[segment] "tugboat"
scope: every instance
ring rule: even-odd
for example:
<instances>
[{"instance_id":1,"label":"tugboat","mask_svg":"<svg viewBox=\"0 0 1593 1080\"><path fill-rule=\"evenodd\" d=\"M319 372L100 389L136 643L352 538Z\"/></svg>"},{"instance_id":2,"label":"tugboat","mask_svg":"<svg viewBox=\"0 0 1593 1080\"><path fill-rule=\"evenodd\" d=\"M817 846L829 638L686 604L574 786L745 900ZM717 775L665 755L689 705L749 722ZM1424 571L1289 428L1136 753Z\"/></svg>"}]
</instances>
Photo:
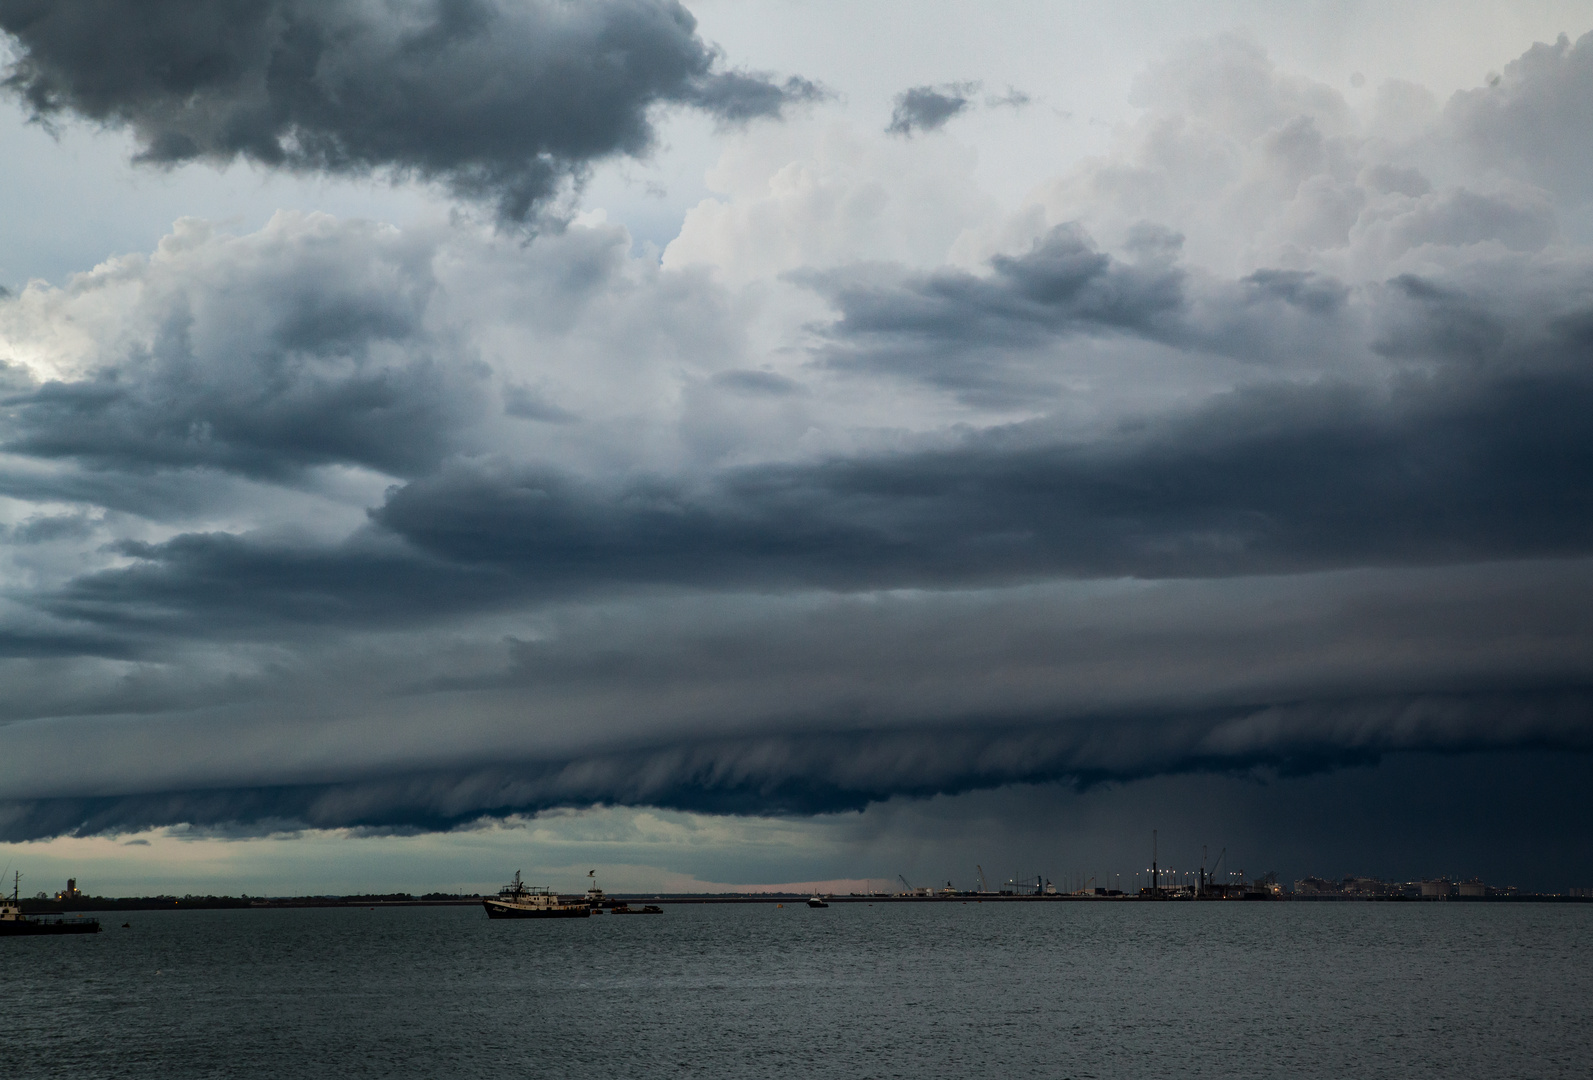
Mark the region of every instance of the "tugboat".
<instances>
[{"instance_id":1,"label":"tugboat","mask_svg":"<svg viewBox=\"0 0 1593 1080\"><path fill-rule=\"evenodd\" d=\"M561 897L545 887L533 887L523 884L520 871L516 871L513 882L501 889L496 897L483 898L483 905L489 918L496 919L541 918L585 918L590 916L591 908L586 900Z\"/></svg>"},{"instance_id":2,"label":"tugboat","mask_svg":"<svg viewBox=\"0 0 1593 1080\"><path fill-rule=\"evenodd\" d=\"M595 883L595 870L587 873L591 883L586 893L586 902L593 915L606 914L663 914L662 909L655 905L645 905L639 908L633 908L625 901L608 898L604 891Z\"/></svg>"},{"instance_id":3,"label":"tugboat","mask_svg":"<svg viewBox=\"0 0 1593 1080\"><path fill-rule=\"evenodd\" d=\"M808 907L813 908L826 908L831 905L819 895L815 895L806 902Z\"/></svg>"},{"instance_id":4,"label":"tugboat","mask_svg":"<svg viewBox=\"0 0 1593 1080\"><path fill-rule=\"evenodd\" d=\"M101 929L98 920L81 918L56 918L52 919L24 916L21 909L19 892L20 872L14 876L13 896L8 900L0 900L0 936L21 936L99 933Z\"/></svg>"}]
</instances>

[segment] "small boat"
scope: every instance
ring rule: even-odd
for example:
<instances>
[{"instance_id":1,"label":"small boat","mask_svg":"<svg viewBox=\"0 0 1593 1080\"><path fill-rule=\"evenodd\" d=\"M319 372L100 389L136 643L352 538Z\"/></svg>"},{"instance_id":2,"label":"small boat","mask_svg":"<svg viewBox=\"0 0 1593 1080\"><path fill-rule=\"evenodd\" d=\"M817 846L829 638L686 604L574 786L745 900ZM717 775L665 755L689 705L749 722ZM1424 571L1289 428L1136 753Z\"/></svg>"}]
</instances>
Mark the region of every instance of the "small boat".
<instances>
[{"instance_id":1,"label":"small boat","mask_svg":"<svg viewBox=\"0 0 1593 1080\"><path fill-rule=\"evenodd\" d=\"M654 905L646 905L640 908L632 908L627 902L608 898L602 889L595 884L595 871L589 871L588 877L591 882L586 894L586 901L593 914L663 914L662 909Z\"/></svg>"},{"instance_id":2,"label":"small boat","mask_svg":"<svg viewBox=\"0 0 1593 1080\"><path fill-rule=\"evenodd\" d=\"M20 874L15 875L13 895L9 900L0 900L0 936L27 936L99 933L101 929L98 919L84 918L46 918L24 915L21 910L19 891Z\"/></svg>"},{"instance_id":3,"label":"small boat","mask_svg":"<svg viewBox=\"0 0 1593 1080\"><path fill-rule=\"evenodd\" d=\"M826 908L831 905L821 897L816 895L807 900L807 906L811 908Z\"/></svg>"},{"instance_id":4,"label":"small boat","mask_svg":"<svg viewBox=\"0 0 1593 1080\"><path fill-rule=\"evenodd\" d=\"M489 918L497 919L552 918L585 918L590 916L592 909L585 899L564 898L545 887L526 886L522 881L520 870L516 872L513 882L499 890L497 896L483 898L483 905Z\"/></svg>"}]
</instances>

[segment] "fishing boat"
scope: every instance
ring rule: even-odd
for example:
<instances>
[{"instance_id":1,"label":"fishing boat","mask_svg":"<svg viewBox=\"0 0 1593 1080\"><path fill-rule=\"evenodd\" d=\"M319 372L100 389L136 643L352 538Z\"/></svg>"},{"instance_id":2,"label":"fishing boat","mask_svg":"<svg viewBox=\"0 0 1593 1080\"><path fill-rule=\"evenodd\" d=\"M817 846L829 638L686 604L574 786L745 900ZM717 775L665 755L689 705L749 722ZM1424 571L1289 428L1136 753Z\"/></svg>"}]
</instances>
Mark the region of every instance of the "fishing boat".
<instances>
[{"instance_id":1,"label":"fishing boat","mask_svg":"<svg viewBox=\"0 0 1593 1080\"><path fill-rule=\"evenodd\" d=\"M497 919L552 918L585 918L590 916L592 909L587 899L567 898L552 892L549 888L524 885L521 872L517 870L511 883L503 887L496 896L483 898L483 905L489 918Z\"/></svg>"},{"instance_id":2,"label":"fishing boat","mask_svg":"<svg viewBox=\"0 0 1593 1080\"><path fill-rule=\"evenodd\" d=\"M0 936L26 936L98 933L102 929L97 919L76 917L72 918L51 918L23 915L19 892L20 872L14 876L13 896L8 899L0 899Z\"/></svg>"},{"instance_id":3,"label":"fishing boat","mask_svg":"<svg viewBox=\"0 0 1593 1080\"><path fill-rule=\"evenodd\" d=\"M830 906L829 903L820 896L816 895L807 900L807 906L811 908L826 908Z\"/></svg>"}]
</instances>

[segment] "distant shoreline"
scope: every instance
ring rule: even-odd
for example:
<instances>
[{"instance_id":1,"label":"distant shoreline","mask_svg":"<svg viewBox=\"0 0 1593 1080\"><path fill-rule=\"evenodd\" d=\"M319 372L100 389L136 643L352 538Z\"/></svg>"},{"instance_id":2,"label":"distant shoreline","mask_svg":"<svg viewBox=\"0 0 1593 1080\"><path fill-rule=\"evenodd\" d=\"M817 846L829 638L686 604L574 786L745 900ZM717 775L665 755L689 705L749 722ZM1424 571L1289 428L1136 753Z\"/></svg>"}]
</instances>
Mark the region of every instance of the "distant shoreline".
<instances>
[{"instance_id":1,"label":"distant shoreline","mask_svg":"<svg viewBox=\"0 0 1593 1080\"><path fill-rule=\"evenodd\" d=\"M476 907L483 897L463 895L413 897L356 895L295 897L164 896L112 898L84 897L69 903L25 898L22 903L25 914L44 914L170 910L274 910L304 908ZM1480 904L1544 903L1593 904L1593 897L1558 894L1520 894L1506 896L1419 898L1397 896L1289 895L1261 901L1195 900L1186 896L1138 896L960 894L949 896L856 895L826 895L830 904L1067 903L1102 903L1207 904L1308 902L1313 903ZM610 894L610 899L679 905L804 903L811 893L710 894L637 894Z\"/></svg>"}]
</instances>

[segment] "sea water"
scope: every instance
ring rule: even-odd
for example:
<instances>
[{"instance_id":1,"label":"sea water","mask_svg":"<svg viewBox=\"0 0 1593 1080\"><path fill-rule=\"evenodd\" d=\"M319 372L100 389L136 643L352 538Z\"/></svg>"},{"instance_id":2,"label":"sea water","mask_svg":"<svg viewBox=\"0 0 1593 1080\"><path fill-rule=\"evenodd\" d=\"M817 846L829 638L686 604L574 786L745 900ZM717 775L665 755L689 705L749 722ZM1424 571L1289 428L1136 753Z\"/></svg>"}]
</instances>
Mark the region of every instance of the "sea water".
<instances>
[{"instance_id":1,"label":"sea water","mask_svg":"<svg viewBox=\"0 0 1593 1080\"><path fill-rule=\"evenodd\" d=\"M1593 1073L1593 905L1233 903L940 903L669 905L661 916L494 922L474 907L137 912L102 916L106 931L90 937L0 939L7 991L0 1003L0 1074L11 1077L243 1078L370 1077L871 1077L1366 1076L1585 1077Z\"/></svg>"}]
</instances>

